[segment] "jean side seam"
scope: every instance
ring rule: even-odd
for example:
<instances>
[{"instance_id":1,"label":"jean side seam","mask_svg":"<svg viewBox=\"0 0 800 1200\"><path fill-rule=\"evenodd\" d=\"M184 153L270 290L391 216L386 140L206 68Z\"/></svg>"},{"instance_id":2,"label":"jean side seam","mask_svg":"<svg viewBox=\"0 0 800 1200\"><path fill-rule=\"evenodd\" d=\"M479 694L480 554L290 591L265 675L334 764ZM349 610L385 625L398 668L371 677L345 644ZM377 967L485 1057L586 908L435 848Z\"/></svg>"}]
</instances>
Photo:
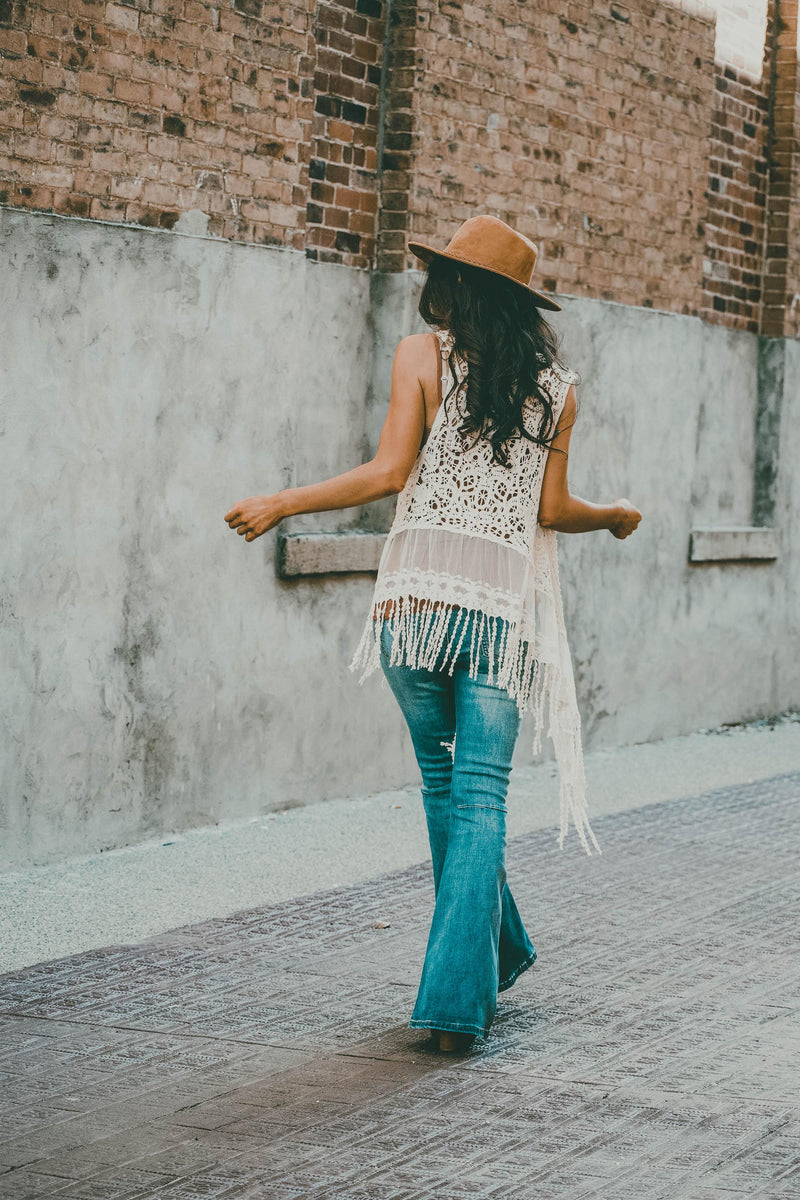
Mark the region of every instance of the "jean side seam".
<instances>
[{"instance_id":1,"label":"jean side seam","mask_svg":"<svg viewBox=\"0 0 800 1200\"><path fill-rule=\"evenodd\" d=\"M512 974L498 984L498 992L509 989L508 988L513 984L520 974L531 966L536 960L538 956L536 951L534 950L531 956L518 966Z\"/></svg>"}]
</instances>

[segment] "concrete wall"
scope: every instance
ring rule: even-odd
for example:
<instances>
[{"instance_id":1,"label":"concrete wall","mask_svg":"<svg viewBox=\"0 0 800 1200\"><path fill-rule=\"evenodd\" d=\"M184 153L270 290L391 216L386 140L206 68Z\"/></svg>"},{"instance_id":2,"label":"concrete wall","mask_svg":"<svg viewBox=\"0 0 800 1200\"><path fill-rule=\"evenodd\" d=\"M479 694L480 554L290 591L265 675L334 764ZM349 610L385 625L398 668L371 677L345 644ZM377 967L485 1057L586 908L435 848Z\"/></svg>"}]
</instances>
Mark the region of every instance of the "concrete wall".
<instances>
[{"instance_id":1,"label":"concrete wall","mask_svg":"<svg viewBox=\"0 0 800 1200\"><path fill-rule=\"evenodd\" d=\"M370 360L368 273L306 262L302 254L5 210L0 216L4 436L1 471L5 524L1 634L4 853L7 861L65 855L121 844L154 833L374 787L384 776L375 746L393 725L389 699L358 689L346 663L370 594L370 577L281 583L274 574L274 532L247 546L222 517L238 499L346 470L363 460L363 405ZM384 754L391 781L405 773L397 735Z\"/></svg>"},{"instance_id":2,"label":"concrete wall","mask_svg":"<svg viewBox=\"0 0 800 1200\"><path fill-rule=\"evenodd\" d=\"M170 830L399 784L417 777L410 745L393 699L378 676L360 688L347 666L368 607L372 577L346 576L280 581L274 573L275 531L247 546L222 519L243 496L327 477L363 461L380 431L393 349L401 335L421 327L414 311L420 275L388 276L307 261L301 253L0 209L3 434L1 474L6 525L0 618L3 862L41 861L118 845ZM601 501L627 494L645 513L638 533L621 543L606 533L560 537L562 581L587 747L644 740L780 711L800 704L799 555L800 345L788 341L778 496L779 559L774 563L688 565L688 532L694 524L750 522L758 339L688 317L567 297L551 323L564 335L564 357L583 374L569 479L575 493ZM390 502L362 511L322 514L286 523L289 530L378 527L392 515ZM526 726L517 759L530 759Z\"/></svg>"}]
</instances>

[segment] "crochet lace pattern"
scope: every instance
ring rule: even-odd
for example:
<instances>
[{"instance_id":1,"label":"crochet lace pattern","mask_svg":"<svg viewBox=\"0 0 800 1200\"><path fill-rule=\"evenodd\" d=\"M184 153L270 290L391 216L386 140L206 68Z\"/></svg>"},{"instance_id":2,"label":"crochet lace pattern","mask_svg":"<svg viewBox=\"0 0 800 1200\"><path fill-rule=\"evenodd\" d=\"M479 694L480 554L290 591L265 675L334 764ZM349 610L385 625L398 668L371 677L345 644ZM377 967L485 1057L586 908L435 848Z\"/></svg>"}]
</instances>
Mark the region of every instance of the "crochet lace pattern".
<instances>
[{"instance_id":1,"label":"crochet lace pattern","mask_svg":"<svg viewBox=\"0 0 800 1200\"><path fill-rule=\"evenodd\" d=\"M437 331L441 352L443 400L402 492L380 561L371 608L349 669L361 669L360 684L380 666L381 630L387 619L394 625L390 663L452 672L468 627L467 614L475 613L470 642L470 675L477 677L480 644L489 643L489 682L505 689L517 702L520 712L534 712L533 753L541 751L545 699L548 703L548 735L552 741L560 777L560 849L571 818L587 853L601 852L587 817L580 717L565 626L558 570L556 531L538 524L539 499L549 449L520 436L508 442L509 465L494 463L489 439L465 440L458 430L464 414L468 364L455 348L453 334L447 329ZM552 366L539 373L539 384L549 394L556 422L575 374ZM526 406L523 419L529 432L538 433L544 407L536 396ZM459 610L453 628L448 621L453 606ZM386 617L387 602L392 602L393 614Z\"/></svg>"}]
</instances>

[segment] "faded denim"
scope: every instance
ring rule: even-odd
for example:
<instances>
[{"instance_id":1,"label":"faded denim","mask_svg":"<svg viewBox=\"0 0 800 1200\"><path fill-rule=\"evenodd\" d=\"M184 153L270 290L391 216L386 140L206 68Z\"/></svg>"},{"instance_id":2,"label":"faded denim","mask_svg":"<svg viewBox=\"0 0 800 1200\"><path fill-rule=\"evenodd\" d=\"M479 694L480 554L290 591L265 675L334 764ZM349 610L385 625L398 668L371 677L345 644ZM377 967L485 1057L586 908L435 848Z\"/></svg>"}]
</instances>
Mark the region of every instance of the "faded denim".
<instances>
[{"instance_id":1,"label":"faded denim","mask_svg":"<svg viewBox=\"0 0 800 1200\"><path fill-rule=\"evenodd\" d=\"M495 1016L498 992L507 989L537 958L507 883L505 866L507 795L513 754L521 722L516 702L504 690L488 683L489 652L488 637L481 644L477 679L469 677L469 630L452 673L389 664L394 624L388 620L381 634L381 666L407 723L422 778L422 794L432 857L435 903L417 999L409 1025L414 1028L432 1028L486 1035Z\"/></svg>"}]
</instances>

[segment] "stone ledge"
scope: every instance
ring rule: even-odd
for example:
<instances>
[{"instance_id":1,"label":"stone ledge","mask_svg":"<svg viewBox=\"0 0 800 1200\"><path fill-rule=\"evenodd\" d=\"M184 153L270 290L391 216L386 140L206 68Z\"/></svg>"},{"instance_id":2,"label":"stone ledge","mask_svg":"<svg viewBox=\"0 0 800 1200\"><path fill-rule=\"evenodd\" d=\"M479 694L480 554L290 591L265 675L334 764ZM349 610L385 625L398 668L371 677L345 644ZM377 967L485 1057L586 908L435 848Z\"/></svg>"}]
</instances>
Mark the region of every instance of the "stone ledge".
<instances>
[{"instance_id":1,"label":"stone ledge","mask_svg":"<svg viewBox=\"0 0 800 1200\"><path fill-rule=\"evenodd\" d=\"M727 527L694 528L690 533L689 562L730 561L764 561L777 559L778 554L777 531L770 527L733 526Z\"/></svg>"},{"instance_id":2,"label":"stone ledge","mask_svg":"<svg viewBox=\"0 0 800 1200\"><path fill-rule=\"evenodd\" d=\"M277 573L282 578L337 573L365 572L376 573L387 535L383 533L372 533L356 531L346 531L338 533L310 533L282 534L278 536Z\"/></svg>"}]
</instances>

